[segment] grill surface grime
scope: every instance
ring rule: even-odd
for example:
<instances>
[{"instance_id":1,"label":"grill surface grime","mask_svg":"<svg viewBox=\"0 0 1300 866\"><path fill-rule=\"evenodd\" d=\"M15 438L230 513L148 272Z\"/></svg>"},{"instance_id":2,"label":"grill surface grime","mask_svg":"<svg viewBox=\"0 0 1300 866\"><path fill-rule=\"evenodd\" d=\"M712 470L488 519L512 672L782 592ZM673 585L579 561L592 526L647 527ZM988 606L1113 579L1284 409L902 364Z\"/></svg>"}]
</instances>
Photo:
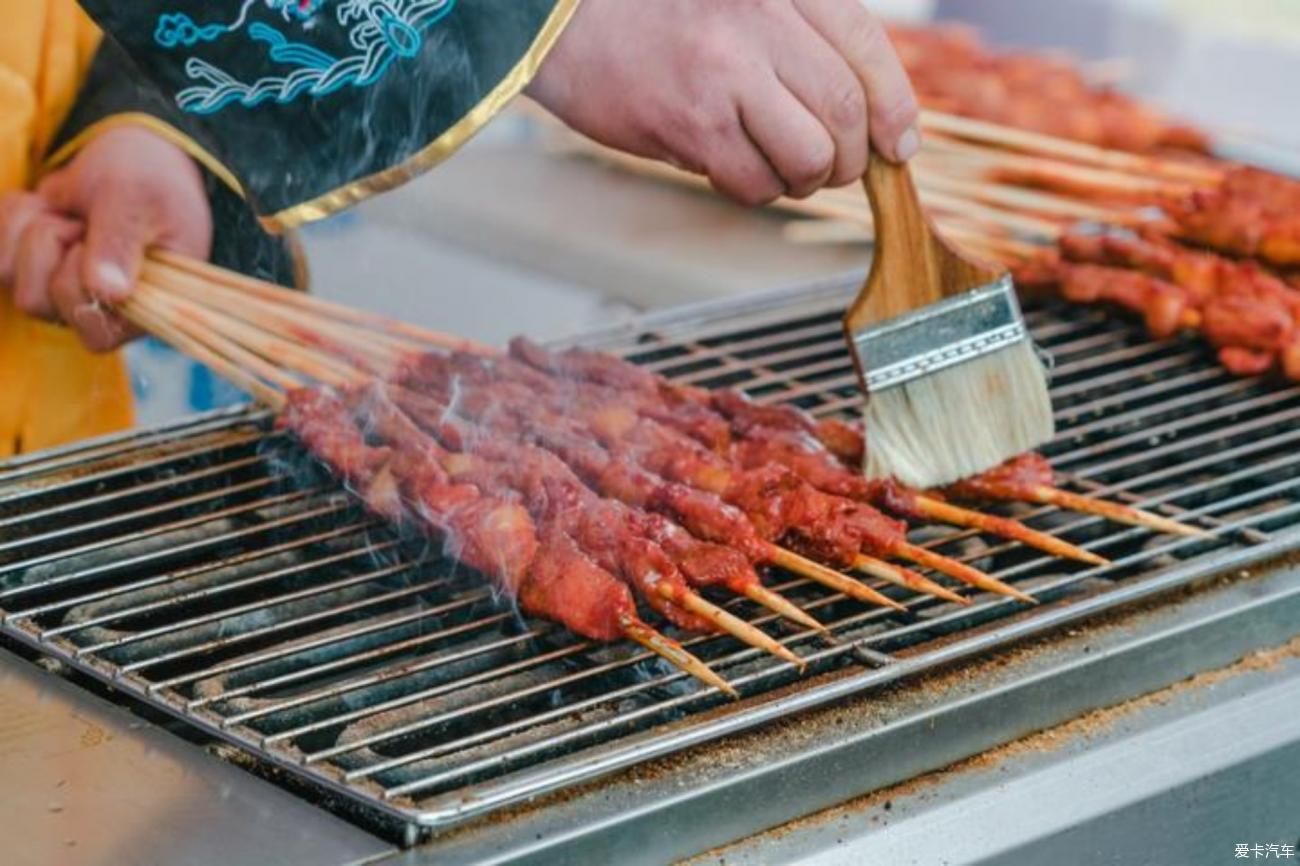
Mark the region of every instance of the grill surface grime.
<instances>
[{"instance_id":1,"label":"grill surface grime","mask_svg":"<svg viewBox=\"0 0 1300 866\"><path fill-rule=\"evenodd\" d=\"M793 629L745 601L717 600L789 645L810 662L802 680L790 667L724 637L688 637L685 644L736 685L746 699L731 703L631 645L592 646L547 623L522 619L478 578L374 520L258 410L209 415L167 428L21 458L0 467L0 630L361 806L370 817L408 827L447 827L514 803L979 653L1030 634L1300 545L1300 388L1229 376L1198 343L1150 343L1139 329L1092 312L1029 306L1027 316L1037 340L1055 356L1053 387L1060 435L1047 450L1066 487L1162 511L1218 533L1215 540L1170 538L1048 508L1014 507L1016 516L1111 558L1113 565L1089 569L971 533L927 526L913 539L975 564L1048 602L1032 612L1012 601L984 596L965 609L880 584L876 588L907 604L907 615L863 607L806 581L775 573L771 584L832 628L835 643ZM838 323L849 289L845 285L692 309L586 339L685 382L746 388L762 401L790 400L818 414L855 411L858 396Z\"/></svg>"}]
</instances>

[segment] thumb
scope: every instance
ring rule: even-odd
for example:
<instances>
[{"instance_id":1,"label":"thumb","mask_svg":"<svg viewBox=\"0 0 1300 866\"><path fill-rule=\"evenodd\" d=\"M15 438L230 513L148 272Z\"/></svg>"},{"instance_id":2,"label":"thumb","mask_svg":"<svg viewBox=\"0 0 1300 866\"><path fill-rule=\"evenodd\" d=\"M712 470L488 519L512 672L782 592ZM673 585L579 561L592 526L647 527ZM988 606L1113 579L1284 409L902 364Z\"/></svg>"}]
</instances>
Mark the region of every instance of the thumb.
<instances>
[{"instance_id":1,"label":"thumb","mask_svg":"<svg viewBox=\"0 0 1300 866\"><path fill-rule=\"evenodd\" d=\"M107 185L90 203L86 220L87 227L82 267L82 280L90 296L108 303L118 303L128 298L137 282L146 248L156 241L159 231L150 204L128 190Z\"/></svg>"}]
</instances>

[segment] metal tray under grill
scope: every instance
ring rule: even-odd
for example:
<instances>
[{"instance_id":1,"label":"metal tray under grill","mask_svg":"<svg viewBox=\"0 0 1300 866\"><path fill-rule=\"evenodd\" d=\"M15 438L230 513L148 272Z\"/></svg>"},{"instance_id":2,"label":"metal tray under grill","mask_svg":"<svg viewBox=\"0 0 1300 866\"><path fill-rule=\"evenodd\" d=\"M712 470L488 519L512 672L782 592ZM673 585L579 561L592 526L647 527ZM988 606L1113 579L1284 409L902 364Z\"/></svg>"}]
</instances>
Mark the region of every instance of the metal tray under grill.
<instances>
[{"instance_id":1,"label":"metal tray under grill","mask_svg":"<svg viewBox=\"0 0 1300 866\"><path fill-rule=\"evenodd\" d=\"M744 700L729 702L632 646L591 646L546 623L520 618L477 578L375 521L258 410L217 413L163 428L28 456L0 466L0 631L158 707L341 799L367 822L406 831L406 841L630 766L840 700L1295 548L1300 542L1300 388L1229 376L1197 342L1149 342L1139 329L1094 312L1031 306L1027 315L1038 341L1055 356L1053 388L1060 435L1047 449L1065 486L1160 510L1216 532L1215 540L1169 538L1047 508L1015 508L1021 518L1111 558L1111 566L1087 569L958 530L926 527L914 539L985 568L1042 598L1040 609L982 595L967 609L877 586L906 604L907 614L867 608L791 576L774 575L773 584L833 629L834 644L791 629L743 601L725 601L730 609L778 637L810 662L805 675L722 636L684 641L738 687ZM790 400L818 414L852 411L857 397L838 322L851 287L843 284L691 309L583 339L687 382L744 387L761 400Z\"/></svg>"}]
</instances>

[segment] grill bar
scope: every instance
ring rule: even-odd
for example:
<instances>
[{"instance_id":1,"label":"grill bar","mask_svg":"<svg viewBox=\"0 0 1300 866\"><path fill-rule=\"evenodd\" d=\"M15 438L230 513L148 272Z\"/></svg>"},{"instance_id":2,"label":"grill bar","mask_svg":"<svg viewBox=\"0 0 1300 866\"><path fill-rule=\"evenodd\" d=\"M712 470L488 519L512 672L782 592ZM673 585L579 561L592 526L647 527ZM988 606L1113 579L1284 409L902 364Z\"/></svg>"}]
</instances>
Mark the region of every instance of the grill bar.
<instances>
[{"instance_id":1,"label":"grill bar","mask_svg":"<svg viewBox=\"0 0 1300 866\"><path fill-rule=\"evenodd\" d=\"M116 547L148 537L154 537L211 522L220 518L247 514L272 505L284 505L305 500L320 490L307 490L276 495L257 502L234 506L180 520L147 531L121 535L48 554L35 556L15 563L9 563L0 569L0 577L81 555ZM9 590L0 591L0 601L12 596L38 589L49 589L49 583L14 587ZM67 576L63 579L64 584L92 575L92 569Z\"/></svg>"},{"instance_id":2,"label":"grill bar","mask_svg":"<svg viewBox=\"0 0 1300 866\"><path fill-rule=\"evenodd\" d=\"M87 655L145 640L200 625L211 623L241 614L258 612L295 601L335 592L339 590L372 582L377 579L409 570L411 566L407 562L376 569L344 579L331 581L323 585L274 596L268 599L217 611L209 614L186 619L79 648L78 655ZM144 659L133 663L133 669L150 665L152 660Z\"/></svg>"},{"instance_id":3,"label":"grill bar","mask_svg":"<svg viewBox=\"0 0 1300 866\"><path fill-rule=\"evenodd\" d=\"M1038 342L1055 353L1054 392L1061 435L1048 450L1065 486L1160 510L1215 531L1213 540L1169 538L1048 507L1017 508L1017 517L1112 559L1104 568L1067 563L970 530L928 528L913 539L1025 588L1050 604L1031 610L1012 600L979 596L966 608L869 580L905 606L906 613L866 608L804 579L774 573L772 586L826 623L835 640L825 642L741 598L715 599L796 651L808 662L808 675L722 635L674 635L732 682L748 700L735 705L636 646L594 646L547 624L524 621L475 577L369 517L260 412L217 413L167 428L26 457L0 468L0 629L370 811L412 826L446 827L539 795L878 687L1220 573L1294 550L1300 542L1300 456L1294 456L1300 391L1272 383L1228 377L1197 344L1148 342L1138 329L1091 311L1030 307L1026 315ZM761 401L792 401L818 415L857 411L857 381L843 350L839 316L851 287L840 285L658 317L588 339L687 383L743 387Z\"/></svg>"},{"instance_id":4,"label":"grill bar","mask_svg":"<svg viewBox=\"0 0 1300 866\"><path fill-rule=\"evenodd\" d=\"M320 542L355 534L375 525L374 521L366 521L349 525L302 539L253 550L226 560L219 564L208 564L190 569L184 569L78 596L74 596L44 605L15 611L8 616L11 621L26 619L60 610L79 606L125 594L133 593L234 565L300 549ZM54 636L75 630L74 625L48 629L47 635ZM111 616L102 621L111 621ZM85 623L91 625L101 623Z\"/></svg>"},{"instance_id":5,"label":"grill bar","mask_svg":"<svg viewBox=\"0 0 1300 866\"><path fill-rule=\"evenodd\" d=\"M123 672L134 672L151 666L169 663L226 648L235 643L259 640L278 633L283 633L344 614L356 613L365 609L419 596L446 584L445 580L437 579L384 593L351 603L334 605L330 609L283 620L274 624L188 647L184 649L123 665ZM248 667L280 657L279 652L263 656L255 655L242 658L237 662L176 677L151 684L150 689L172 688L178 685ZM341 635L337 641L330 638L322 639L324 644L339 642L366 634L368 629L357 629L354 634ZM293 654L301 651L302 647L294 645L281 650L282 654ZM399 617L388 625L401 625L405 620Z\"/></svg>"},{"instance_id":6,"label":"grill bar","mask_svg":"<svg viewBox=\"0 0 1300 866\"><path fill-rule=\"evenodd\" d=\"M325 567L353 559L368 552L364 549L337 554L318 560L312 560L238 580L172 596L161 600L124 607L91 619L87 619L48 630L46 636L57 636L179 606L199 600L207 600L219 595L271 583L287 576ZM375 549L375 553L394 548L395 542L387 542ZM155 634L141 633L138 639L156 636ZM90 646L86 651L95 652L101 646ZM195 623L178 623L177 627L182 628ZM412 563L398 563L400 567L412 567ZM270 600L266 606L274 606L276 600Z\"/></svg>"},{"instance_id":7,"label":"grill bar","mask_svg":"<svg viewBox=\"0 0 1300 866\"><path fill-rule=\"evenodd\" d=\"M170 445L183 438L193 445L192 453L201 454L221 446L262 440L266 434L260 429L269 417L264 411L242 409L221 410L153 430L105 437L10 459L0 471L0 482L7 484L56 473L61 470L78 469L88 464L123 456L132 457L131 465L136 467L158 465L152 461L170 462L168 458L147 455L147 451L155 446ZM6 494L0 501L5 502L29 495L34 491L21 487ZM74 483L88 476L77 474L69 480ZM252 440L244 439L248 430L254 431ZM209 440L203 440L203 434L215 433Z\"/></svg>"}]
</instances>

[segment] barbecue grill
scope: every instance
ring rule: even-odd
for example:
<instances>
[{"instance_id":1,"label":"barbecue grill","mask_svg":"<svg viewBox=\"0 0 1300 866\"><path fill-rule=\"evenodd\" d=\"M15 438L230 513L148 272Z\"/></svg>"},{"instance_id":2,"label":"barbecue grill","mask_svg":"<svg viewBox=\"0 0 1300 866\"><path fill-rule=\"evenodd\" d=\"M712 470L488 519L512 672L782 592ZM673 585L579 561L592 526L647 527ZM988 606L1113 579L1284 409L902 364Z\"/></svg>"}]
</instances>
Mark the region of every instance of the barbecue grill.
<instances>
[{"instance_id":1,"label":"barbecue grill","mask_svg":"<svg viewBox=\"0 0 1300 866\"><path fill-rule=\"evenodd\" d=\"M831 628L834 642L791 628L777 634L810 663L804 673L725 637L695 637L685 644L735 685L743 698L733 703L632 645L593 646L552 625L522 618L476 577L371 517L259 409L242 409L21 458L0 467L0 633L145 706L171 714L191 738L224 740L243 763L366 829L448 863L527 854L561 860L602 855L653 862L690 854L894 782L1294 636L1300 610L1300 574L1274 565L1300 547L1300 388L1230 375L1192 341L1149 342L1138 327L1091 312L1031 302L1026 315L1038 342L1051 352L1059 438L1046 449L1067 488L1150 508L1215 533L1212 539L1172 538L1046 508L1016 507L1016 516L1113 560L1093 569L963 531L925 528L912 539L976 565L1042 599L1039 608L985 596L966 609L880 583L875 587L908 606L907 613L869 609L794 576L774 580L775 587ZM791 401L817 414L853 412L858 398L838 319L856 283L842 280L790 292L681 310L582 339L687 383L744 388L761 401ZM1106 642L1099 618L1127 616L1163 635L1079 666L1078 634ZM1065 635L1075 649L1035 655L1037 668L1003 683L978 667L1012 648ZM742 599L726 602L735 614L764 625L774 617Z\"/></svg>"}]
</instances>

